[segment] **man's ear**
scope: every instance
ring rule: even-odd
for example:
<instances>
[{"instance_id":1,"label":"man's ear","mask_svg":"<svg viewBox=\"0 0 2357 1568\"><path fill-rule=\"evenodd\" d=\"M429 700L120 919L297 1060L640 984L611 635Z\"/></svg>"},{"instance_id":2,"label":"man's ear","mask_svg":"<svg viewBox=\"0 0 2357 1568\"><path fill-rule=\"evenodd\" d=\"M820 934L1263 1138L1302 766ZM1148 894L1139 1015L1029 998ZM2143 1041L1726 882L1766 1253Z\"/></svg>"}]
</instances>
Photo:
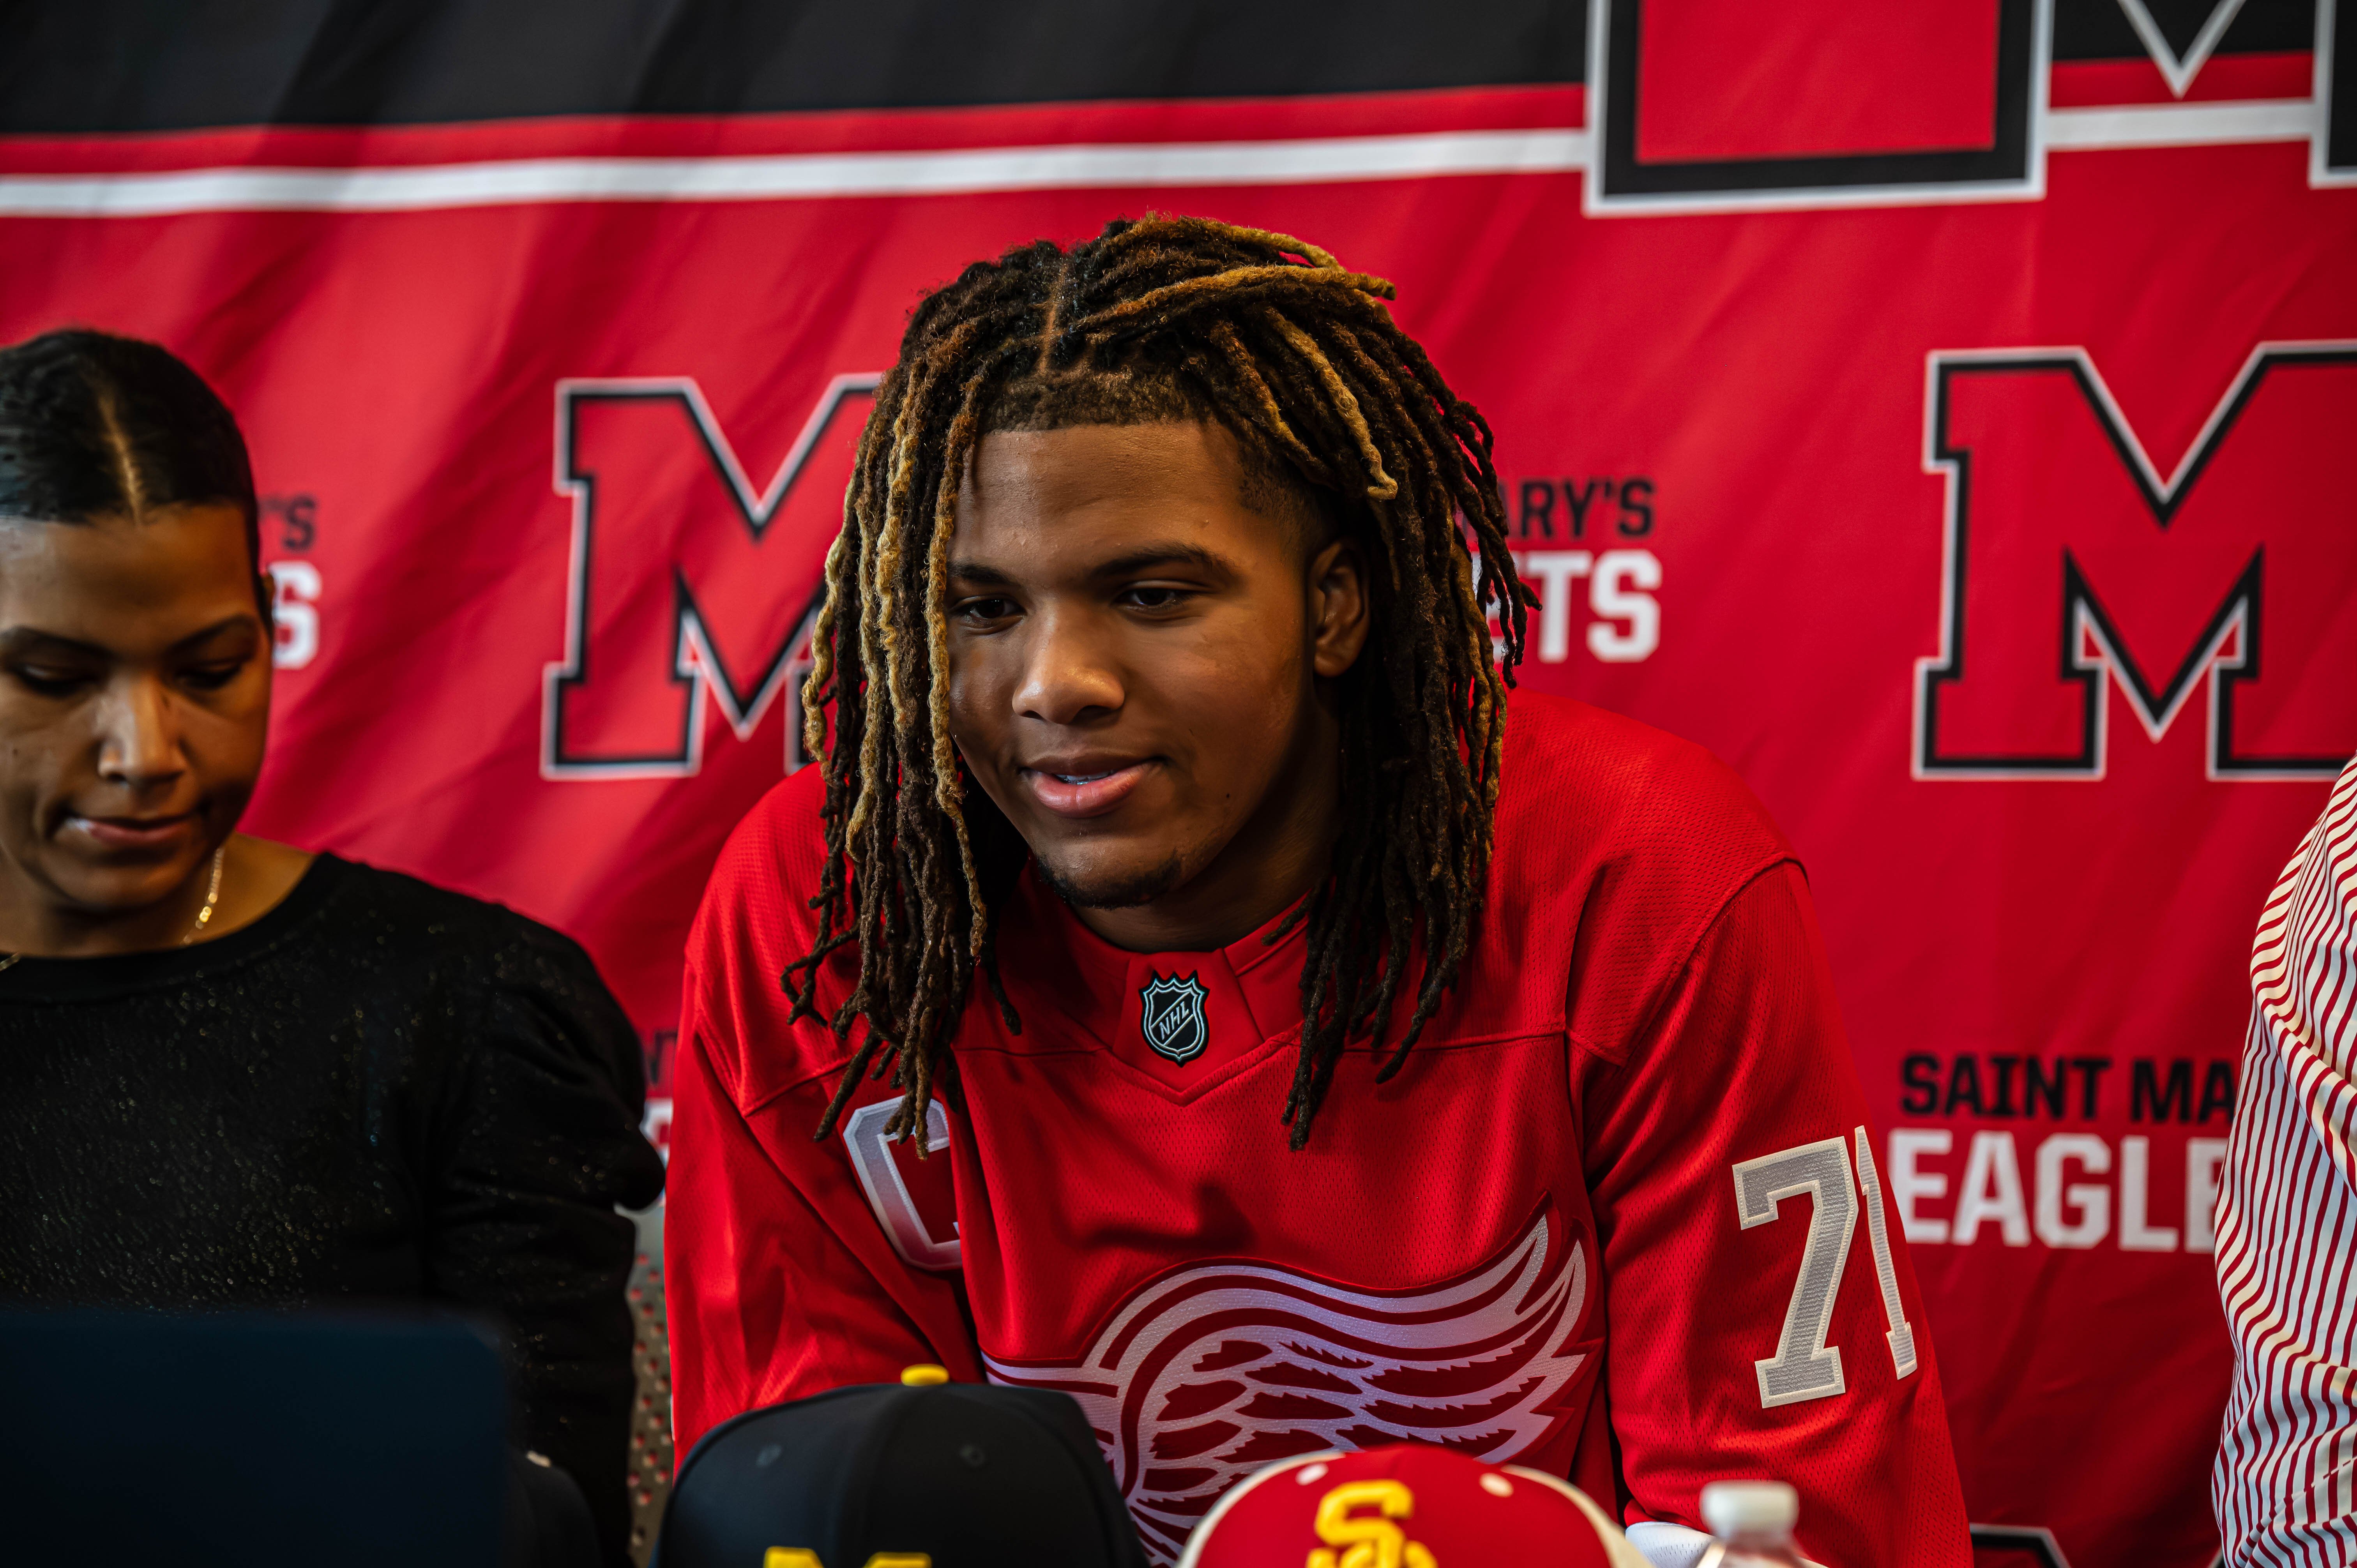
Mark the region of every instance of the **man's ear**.
<instances>
[{"instance_id":1,"label":"man's ear","mask_svg":"<svg viewBox=\"0 0 2357 1568\"><path fill-rule=\"evenodd\" d=\"M1353 665L1364 646L1369 631L1369 598L1364 553L1355 541L1347 538L1333 540L1316 553L1308 569L1308 590L1313 666L1318 676L1329 679L1340 676Z\"/></svg>"}]
</instances>

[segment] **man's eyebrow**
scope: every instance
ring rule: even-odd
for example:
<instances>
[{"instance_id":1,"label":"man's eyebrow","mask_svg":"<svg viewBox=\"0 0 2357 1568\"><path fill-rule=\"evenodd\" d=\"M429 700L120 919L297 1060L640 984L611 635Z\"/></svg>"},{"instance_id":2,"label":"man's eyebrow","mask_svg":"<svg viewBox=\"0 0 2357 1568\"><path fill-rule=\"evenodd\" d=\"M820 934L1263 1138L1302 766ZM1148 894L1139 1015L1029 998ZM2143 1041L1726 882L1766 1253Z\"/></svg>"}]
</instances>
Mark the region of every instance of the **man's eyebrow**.
<instances>
[{"instance_id":1,"label":"man's eyebrow","mask_svg":"<svg viewBox=\"0 0 2357 1568\"><path fill-rule=\"evenodd\" d=\"M1194 543L1175 541L1146 543L1094 567L1091 575L1101 579L1131 575L1160 565L1185 564L1193 566L1210 575L1235 576L1239 570L1231 559Z\"/></svg>"},{"instance_id":2,"label":"man's eyebrow","mask_svg":"<svg viewBox=\"0 0 2357 1568\"><path fill-rule=\"evenodd\" d=\"M1090 568L1089 575L1099 580L1134 575L1154 568L1184 564L1213 576L1235 576L1239 570L1231 559L1201 546L1180 541L1146 542ZM978 587L1012 587L1017 585L1017 576L997 567L974 561L952 561L949 575L960 583Z\"/></svg>"}]
</instances>

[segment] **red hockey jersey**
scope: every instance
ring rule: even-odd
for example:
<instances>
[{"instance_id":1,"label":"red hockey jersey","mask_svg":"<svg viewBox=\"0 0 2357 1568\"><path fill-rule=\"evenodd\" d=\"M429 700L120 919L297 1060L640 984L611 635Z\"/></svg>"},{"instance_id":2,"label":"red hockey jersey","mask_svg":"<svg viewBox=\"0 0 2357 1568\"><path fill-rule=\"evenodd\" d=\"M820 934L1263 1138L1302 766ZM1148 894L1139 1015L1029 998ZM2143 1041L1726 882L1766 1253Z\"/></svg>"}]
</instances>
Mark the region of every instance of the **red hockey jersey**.
<instances>
[{"instance_id":1,"label":"red hockey jersey","mask_svg":"<svg viewBox=\"0 0 2357 1568\"><path fill-rule=\"evenodd\" d=\"M985 1002L969 1007L954 1046L965 1106L931 1112L927 1161L879 1137L896 1094L867 1087L833 1138L813 1136L848 1049L821 1026L788 1023L780 974L807 949L821 849L817 769L787 779L748 818L720 858L689 948L665 1237L678 1444L739 1411L938 1361L955 1376L1065 1389L1083 1404L1152 1553L1167 1561L1222 1490L1254 1467L1295 1453L1419 1438L1555 1471L1638 1520L1697 1525L1697 1491L1711 1478L1776 1477L1800 1487L1803 1550L1834 1568L1967 1563L1965 1522L1920 1296L1889 1208L1804 882L1789 847L1735 775L1698 748L1597 709L1521 693L1510 706L1490 897L1457 985L1395 1079L1378 1086L1368 1048L1346 1056L1301 1153L1277 1118L1296 1067L1301 934L1205 952L1132 953L1102 942L1028 873L1000 918L1000 965L1019 1032ZM854 977L848 958L823 979L822 1003L840 1001Z\"/></svg>"}]
</instances>

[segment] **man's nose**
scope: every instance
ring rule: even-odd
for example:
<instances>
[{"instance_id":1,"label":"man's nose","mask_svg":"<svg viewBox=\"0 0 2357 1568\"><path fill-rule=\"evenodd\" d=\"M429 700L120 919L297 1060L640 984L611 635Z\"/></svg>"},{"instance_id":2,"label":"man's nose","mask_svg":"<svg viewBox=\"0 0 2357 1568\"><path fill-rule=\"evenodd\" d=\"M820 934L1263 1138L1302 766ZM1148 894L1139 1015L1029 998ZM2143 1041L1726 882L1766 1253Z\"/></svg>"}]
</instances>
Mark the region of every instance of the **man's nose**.
<instances>
[{"instance_id":1,"label":"man's nose","mask_svg":"<svg viewBox=\"0 0 2357 1568\"><path fill-rule=\"evenodd\" d=\"M170 782L187 769L177 703L159 680L132 677L111 684L101 706L98 769L106 781L140 789Z\"/></svg>"},{"instance_id":2,"label":"man's nose","mask_svg":"<svg viewBox=\"0 0 2357 1568\"><path fill-rule=\"evenodd\" d=\"M1065 612L1047 611L1033 618L1023 676L1015 694L1015 707L1019 716L1060 725L1085 724L1118 712L1125 698L1125 684L1113 650L1092 617Z\"/></svg>"}]
</instances>

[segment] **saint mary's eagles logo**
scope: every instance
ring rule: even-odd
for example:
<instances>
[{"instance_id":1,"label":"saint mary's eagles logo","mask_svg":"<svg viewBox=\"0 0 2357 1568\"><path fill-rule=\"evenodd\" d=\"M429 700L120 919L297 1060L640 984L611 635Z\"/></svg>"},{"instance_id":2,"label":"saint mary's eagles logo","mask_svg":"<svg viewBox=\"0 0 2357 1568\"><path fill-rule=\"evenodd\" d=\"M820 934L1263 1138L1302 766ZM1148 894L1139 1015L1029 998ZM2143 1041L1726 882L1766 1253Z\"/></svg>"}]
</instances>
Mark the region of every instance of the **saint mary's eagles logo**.
<instances>
[{"instance_id":1,"label":"saint mary's eagles logo","mask_svg":"<svg viewBox=\"0 0 2357 1568\"><path fill-rule=\"evenodd\" d=\"M1208 1043L1208 1026L1203 1006L1207 993L1196 974L1167 979L1149 971L1150 983L1141 989L1142 1029L1146 1041L1156 1053L1182 1065L1202 1053Z\"/></svg>"}]
</instances>

